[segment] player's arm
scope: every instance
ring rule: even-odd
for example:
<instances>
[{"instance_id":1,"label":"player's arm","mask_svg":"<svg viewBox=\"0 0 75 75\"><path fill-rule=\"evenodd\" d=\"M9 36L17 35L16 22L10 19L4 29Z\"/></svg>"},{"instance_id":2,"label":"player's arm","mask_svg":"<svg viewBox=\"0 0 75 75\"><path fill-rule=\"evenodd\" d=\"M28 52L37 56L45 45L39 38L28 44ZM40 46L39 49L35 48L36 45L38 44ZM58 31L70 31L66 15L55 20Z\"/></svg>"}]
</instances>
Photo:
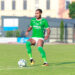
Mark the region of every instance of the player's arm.
<instances>
[{"instance_id":1,"label":"player's arm","mask_svg":"<svg viewBox=\"0 0 75 75\"><path fill-rule=\"evenodd\" d=\"M28 36L29 33L32 29L31 25L27 30L25 34L25 36Z\"/></svg>"},{"instance_id":2,"label":"player's arm","mask_svg":"<svg viewBox=\"0 0 75 75\"><path fill-rule=\"evenodd\" d=\"M27 30L25 34L25 36L28 36L29 33L32 29L33 23L32 25L32 21L31 19L30 26Z\"/></svg>"},{"instance_id":3,"label":"player's arm","mask_svg":"<svg viewBox=\"0 0 75 75\"><path fill-rule=\"evenodd\" d=\"M50 33L50 28L47 28L46 30L47 32L47 36L46 34L45 39L46 41L49 37Z\"/></svg>"},{"instance_id":4,"label":"player's arm","mask_svg":"<svg viewBox=\"0 0 75 75\"><path fill-rule=\"evenodd\" d=\"M50 32L50 28L48 24L48 22L49 21L45 20L45 27L47 34L46 34L44 39L47 40L49 38Z\"/></svg>"},{"instance_id":5,"label":"player's arm","mask_svg":"<svg viewBox=\"0 0 75 75\"><path fill-rule=\"evenodd\" d=\"M32 26L30 26L27 30L27 32L30 32L32 30Z\"/></svg>"}]
</instances>

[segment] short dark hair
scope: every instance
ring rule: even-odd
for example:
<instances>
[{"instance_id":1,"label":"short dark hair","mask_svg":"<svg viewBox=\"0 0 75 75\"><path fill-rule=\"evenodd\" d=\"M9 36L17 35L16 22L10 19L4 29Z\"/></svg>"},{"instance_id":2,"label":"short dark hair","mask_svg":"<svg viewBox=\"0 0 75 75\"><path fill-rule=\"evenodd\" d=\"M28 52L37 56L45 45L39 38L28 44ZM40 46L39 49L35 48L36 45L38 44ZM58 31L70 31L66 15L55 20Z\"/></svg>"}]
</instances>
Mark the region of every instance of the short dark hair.
<instances>
[{"instance_id":1,"label":"short dark hair","mask_svg":"<svg viewBox=\"0 0 75 75\"><path fill-rule=\"evenodd\" d=\"M38 9L35 11L40 11L38 12L42 13L42 9Z\"/></svg>"}]
</instances>

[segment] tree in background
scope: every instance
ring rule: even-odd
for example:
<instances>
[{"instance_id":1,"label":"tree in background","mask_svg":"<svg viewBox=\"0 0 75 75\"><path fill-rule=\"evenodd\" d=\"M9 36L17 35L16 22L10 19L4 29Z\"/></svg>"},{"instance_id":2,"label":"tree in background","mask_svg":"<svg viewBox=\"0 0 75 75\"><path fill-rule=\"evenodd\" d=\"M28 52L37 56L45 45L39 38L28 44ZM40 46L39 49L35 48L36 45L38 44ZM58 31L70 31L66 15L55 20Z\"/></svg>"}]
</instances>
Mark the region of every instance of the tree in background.
<instances>
[{"instance_id":1,"label":"tree in background","mask_svg":"<svg viewBox=\"0 0 75 75\"><path fill-rule=\"evenodd\" d=\"M63 42L64 36L64 23L62 19L60 26L60 41Z\"/></svg>"},{"instance_id":2,"label":"tree in background","mask_svg":"<svg viewBox=\"0 0 75 75\"><path fill-rule=\"evenodd\" d=\"M69 6L69 16L74 19L75 17L75 2L72 2Z\"/></svg>"}]
</instances>

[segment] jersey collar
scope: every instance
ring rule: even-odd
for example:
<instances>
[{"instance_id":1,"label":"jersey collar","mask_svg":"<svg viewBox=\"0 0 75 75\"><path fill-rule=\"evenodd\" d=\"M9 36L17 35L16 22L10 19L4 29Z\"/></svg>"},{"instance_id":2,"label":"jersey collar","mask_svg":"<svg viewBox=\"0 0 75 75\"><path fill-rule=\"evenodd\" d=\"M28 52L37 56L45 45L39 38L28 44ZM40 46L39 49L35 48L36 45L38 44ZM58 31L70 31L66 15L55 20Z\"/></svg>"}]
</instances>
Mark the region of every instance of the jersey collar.
<instances>
[{"instance_id":1,"label":"jersey collar","mask_svg":"<svg viewBox=\"0 0 75 75\"><path fill-rule=\"evenodd\" d=\"M36 19L37 21L41 21L42 19L42 18L39 20L37 20L37 17Z\"/></svg>"}]
</instances>

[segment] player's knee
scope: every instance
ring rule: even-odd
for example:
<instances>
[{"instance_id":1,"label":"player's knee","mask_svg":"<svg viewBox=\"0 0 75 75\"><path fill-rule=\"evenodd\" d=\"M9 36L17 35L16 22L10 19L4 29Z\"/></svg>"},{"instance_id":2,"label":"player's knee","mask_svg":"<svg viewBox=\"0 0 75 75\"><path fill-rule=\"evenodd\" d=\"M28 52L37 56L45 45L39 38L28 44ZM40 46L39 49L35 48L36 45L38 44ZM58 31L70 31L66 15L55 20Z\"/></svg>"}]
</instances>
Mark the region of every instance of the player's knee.
<instances>
[{"instance_id":1,"label":"player's knee","mask_svg":"<svg viewBox=\"0 0 75 75\"><path fill-rule=\"evenodd\" d=\"M30 41L27 41L26 44L26 46L30 46L31 45Z\"/></svg>"}]
</instances>

